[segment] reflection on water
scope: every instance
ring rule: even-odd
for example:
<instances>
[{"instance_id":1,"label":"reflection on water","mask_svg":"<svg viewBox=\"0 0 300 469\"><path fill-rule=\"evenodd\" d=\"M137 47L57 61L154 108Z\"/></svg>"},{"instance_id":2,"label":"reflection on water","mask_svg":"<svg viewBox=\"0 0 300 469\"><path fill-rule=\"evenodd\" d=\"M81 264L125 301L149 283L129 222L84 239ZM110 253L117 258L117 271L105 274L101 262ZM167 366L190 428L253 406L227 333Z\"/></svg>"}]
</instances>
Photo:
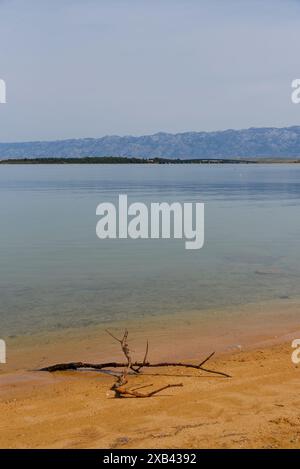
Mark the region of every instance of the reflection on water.
<instances>
[{"instance_id":1,"label":"reflection on water","mask_svg":"<svg viewBox=\"0 0 300 469\"><path fill-rule=\"evenodd\" d=\"M0 167L0 214L1 218L0 245L0 292L1 336L34 332L72 326L83 326L110 320L115 320L183 311L196 310L201 311L255 301L292 297L300 294L300 219L299 215L300 183L300 165L214 165L210 166L186 165L89 165L25 166L18 165ZM183 240L99 240L95 233L97 218L95 214L96 206L103 201L117 201L119 193L128 193L129 202L174 201L205 202L205 247L198 251L185 250Z\"/></svg>"}]
</instances>

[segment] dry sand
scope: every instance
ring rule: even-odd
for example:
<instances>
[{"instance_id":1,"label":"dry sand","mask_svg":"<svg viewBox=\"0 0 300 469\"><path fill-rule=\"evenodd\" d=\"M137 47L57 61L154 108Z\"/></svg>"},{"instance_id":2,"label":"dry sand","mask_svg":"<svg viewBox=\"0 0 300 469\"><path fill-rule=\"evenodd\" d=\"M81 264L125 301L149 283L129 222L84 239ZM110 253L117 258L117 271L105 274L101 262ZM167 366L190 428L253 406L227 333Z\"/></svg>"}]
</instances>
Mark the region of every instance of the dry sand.
<instances>
[{"instance_id":1,"label":"dry sand","mask_svg":"<svg viewBox=\"0 0 300 469\"><path fill-rule=\"evenodd\" d=\"M166 390L158 396L147 399L115 399L107 393L113 381L111 376L93 372L69 372L52 374L39 372L18 372L2 375L0 414L0 448L300 448L300 397L299 393L300 367L291 362L291 342L253 350L235 352L214 358L210 362L210 367L230 373L233 377L228 379L184 369L164 369L148 371L142 376L129 378L132 384L140 385L153 383L155 387L170 383L183 382L184 387Z\"/></svg>"}]
</instances>

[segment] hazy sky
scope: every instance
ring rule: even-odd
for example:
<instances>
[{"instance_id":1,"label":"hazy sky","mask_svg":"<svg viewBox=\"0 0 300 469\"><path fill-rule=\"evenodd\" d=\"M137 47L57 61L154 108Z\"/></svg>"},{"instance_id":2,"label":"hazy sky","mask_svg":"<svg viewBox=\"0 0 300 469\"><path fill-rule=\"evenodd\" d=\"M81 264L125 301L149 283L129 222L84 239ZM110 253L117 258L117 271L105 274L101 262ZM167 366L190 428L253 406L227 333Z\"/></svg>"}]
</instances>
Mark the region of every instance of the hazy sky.
<instances>
[{"instance_id":1,"label":"hazy sky","mask_svg":"<svg viewBox=\"0 0 300 469\"><path fill-rule=\"evenodd\" d=\"M87 137L98 137L108 134L147 134L161 131L174 132L269 126L300 125L300 106L291 103L291 80L300 77L300 0L0 0L0 77L7 82L7 104L0 106L0 141L7 141Z\"/></svg>"}]
</instances>

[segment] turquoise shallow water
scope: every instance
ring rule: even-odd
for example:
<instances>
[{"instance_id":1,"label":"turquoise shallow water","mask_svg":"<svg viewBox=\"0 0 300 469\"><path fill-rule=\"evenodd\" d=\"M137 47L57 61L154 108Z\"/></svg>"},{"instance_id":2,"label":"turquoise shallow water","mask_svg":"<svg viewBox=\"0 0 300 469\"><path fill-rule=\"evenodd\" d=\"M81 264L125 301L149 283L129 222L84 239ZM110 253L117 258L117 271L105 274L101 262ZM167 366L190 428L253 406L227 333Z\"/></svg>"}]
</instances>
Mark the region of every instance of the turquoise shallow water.
<instances>
[{"instance_id":1,"label":"turquoise shallow water","mask_svg":"<svg viewBox=\"0 0 300 469\"><path fill-rule=\"evenodd\" d=\"M0 307L1 323L0 336L28 334L73 326L78 327L110 321L136 318L196 310L201 311L265 300L298 296L300 292L300 165L177 165L40 165L2 165L0 169ZM119 193L128 193L129 202L174 201L205 202L205 245L200 251L187 251L182 240L99 240L96 236L96 206L103 201L116 201Z\"/></svg>"}]
</instances>

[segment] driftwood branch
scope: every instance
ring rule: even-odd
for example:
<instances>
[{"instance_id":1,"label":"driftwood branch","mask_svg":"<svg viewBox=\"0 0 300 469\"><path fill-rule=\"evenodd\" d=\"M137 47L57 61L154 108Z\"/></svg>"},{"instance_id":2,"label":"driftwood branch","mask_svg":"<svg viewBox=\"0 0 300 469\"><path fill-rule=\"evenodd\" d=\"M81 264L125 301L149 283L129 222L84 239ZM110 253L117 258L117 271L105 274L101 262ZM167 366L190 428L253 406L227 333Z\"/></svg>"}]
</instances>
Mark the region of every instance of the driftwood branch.
<instances>
[{"instance_id":1,"label":"driftwood branch","mask_svg":"<svg viewBox=\"0 0 300 469\"><path fill-rule=\"evenodd\" d=\"M57 364L42 368L40 371L54 372L61 371L85 369L101 370L106 369L123 369L122 373L115 376L116 380L111 388L115 393L115 397L132 397L141 398L150 397L166 389L173 387L182 387L183 383L169 384L155 390L145 393L138 392L140 389L152 386L152 384L131 388L126 386L128 383L128 377L130 370L137 374L144 368L179 367L189 368L198 370L228 378L232 377L229 374L222 372L205 368L203 365L208 362L215 352L206 357L200 364L194 364L179 362L163 362L151 363L147 361L149 348L149 343L147 340L143 361L140 362L132 360L131 353L128 343L128 332L126 328L122 338L115 337L110 331L106 331L112 338L120 343L122 351L126 360L125 362L112 362L100 363L74 362Z\"/></svg>"},{"instance_id":2,"label":"driftwood branch","mask_svg":"<svg viewBox=\"0 0 300 469\"><path fill-rule=\"evenodd\" d=\"M124 368L126 365L126 363L115 362L99 363L72 362L71 362L69 363L60 363L42 368L38 371L48 371L51 373L58 371L79 370L85 368L96 370L103 370L106 368ZM212 373L216 375L224 376L226 378L231 378L230 375L221 371L211 370L202 367L202 365L193 365L192 363L170 362L147 363L139 362L135 362L131 365L134 367L141 368L150 368L173 367L177 367L192 368L196 370L204 371L207 373Z\"/></svg>"},{"instance_id":3,"label":"driftwood branch","mask_svg":"<svg viewBox=\"0 0 300 469\"><path fill-rule=\"evenodd\" d=\"M118 368L124 368L126 365L126 363L118 362L111 362L95 364L96 363L78 362L71 362L65 363L57 364L45 367L38 371L43 371L52 372L73 370L86 369L90 369L101 370L111 368L115 369ZM194 369L222 376L229 378L231 377L229 374L222 372L205 368L201 365L178 362L163 362L151 363L135 362L131 365L134 367L141 368L149 368L172 367L181 367ZM207 358L205 362L209 359Z\"/></svg>"}]
</instances>

